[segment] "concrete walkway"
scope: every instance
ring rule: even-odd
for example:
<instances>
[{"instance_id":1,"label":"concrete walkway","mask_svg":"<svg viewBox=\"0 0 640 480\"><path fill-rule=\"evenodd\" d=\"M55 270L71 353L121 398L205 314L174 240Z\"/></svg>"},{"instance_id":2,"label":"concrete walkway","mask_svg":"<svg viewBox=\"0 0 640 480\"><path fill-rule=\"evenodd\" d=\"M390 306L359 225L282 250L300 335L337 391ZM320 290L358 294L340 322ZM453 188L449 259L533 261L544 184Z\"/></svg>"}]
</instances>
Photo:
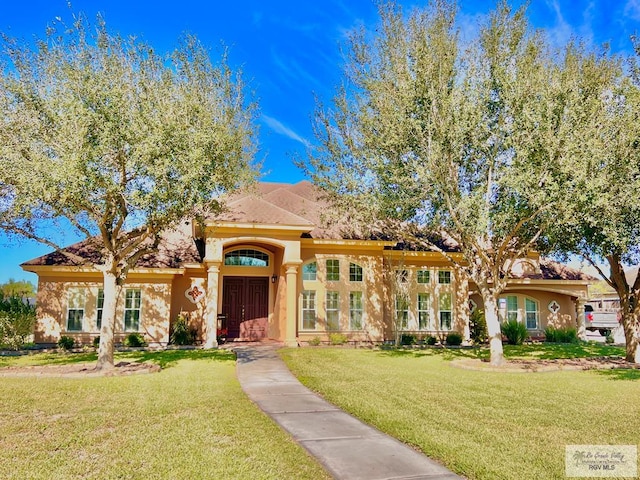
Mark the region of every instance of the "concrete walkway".
<instances>
[{"instance_id":1,"label":"concrete walkway","mask_svg":"<svg viewBox=\"0 0 640 480\"><path fill-rule=\"evenodd\" d=\"M272 418L319 461L334 478L347 480L408 479L457 479L461 478L444 467L393 438L360 421L324 400L302 385L290 372L277 354L275 346L238 346L233 348L237 355L237 373L241 386L250 399Z\"/></svg>"}]
</instances>

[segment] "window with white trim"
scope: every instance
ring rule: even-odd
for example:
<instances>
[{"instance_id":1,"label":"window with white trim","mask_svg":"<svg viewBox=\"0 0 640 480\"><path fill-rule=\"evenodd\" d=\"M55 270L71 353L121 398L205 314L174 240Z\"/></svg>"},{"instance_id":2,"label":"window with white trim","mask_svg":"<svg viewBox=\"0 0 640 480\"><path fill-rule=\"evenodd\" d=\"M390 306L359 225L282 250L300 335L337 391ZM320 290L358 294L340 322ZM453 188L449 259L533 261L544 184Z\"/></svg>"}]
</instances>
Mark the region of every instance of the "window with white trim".
<instances>
[{"instance_id":1,"label":"window with white trim","mask_svg":"<svg viewBox=\"0 0 640 480\"><path fill-rule=\"evenodd\" d=\"M418 270L417 273L417 283L420 284L429 284L430 282L430 271L428 270Z\"/></svg>"},{"instance_id":2,"label":"window with white trim","mask_svg":"<svg viewBox=\"0 0 640 480\"><path fill-rule=\"evenodd\" d=\"M96 325L98 330L102 329L101 328L103 312L104 302L104 290L101 288L99 288L98 291L96 307L97 314L96 321Z\"/></svg>"},{"instance_id":3,"label":"window with white trim","mask_svg":"<svg viewBox=\"0 0 640 480\"><path fill-rule=\"evenodd\" d=\"M506 321L518 320L518 300L517 296L506 296Z\"/></svg>"},{"instance_id":4,"label":"window with white trim","mask_svg":"<svg viewBox=\"0 0 640 480\"><path fill-rule=\"evenodd\" d=\"M452 323L452 297L451 293L441 293L439 297L439 325L441 330L450 330Z\"/></svg>"},{"instance_id":5,"label":"window with white trim","mask_svg":"<svg viewBox=\"0 0 640 480\"><path fill-rule=\"evenodd\" d=\"M418 330L431 330L430 311L430 293L418 293Z\"/></svg>"},{"instance_id":6,"label":"window with white trim","mask_svg":"<svg viewBox=\"0 0 640 480\"><path fill-rule=\"evenodd\" d=\"M401 295L397 295L395 303L396 309L396 315L397 327L402 330L408 329L409 307L409 301L405 296Z\"/></svg>"},{"instance_id":7,"label":"window with white trim","mask_svg":"<svg viewBox=\"0 0 640 480\"><path fill-rule=\"evenodd\" d=\"M312 281L318 280L317 279L317 264L316 262L312 262L304 265L303 264L302 273L303 280Z\"/></svg>"},{"instance_id":8,"label":"window with white trim","mask_svg":"<svg viewBox=\"0 0 640 480\"><path fill-rule=\"evenodd\" d=\"M363 296L361 291L352 291L349 295L349 318L350 330L362 330L363 326Z\"/></svg>"},{"instance_id":9,"label":"window with white trim","mask_svg":"<svg viewBox=\"0 0 640 480\"><path fill-rule=\"evenodd\" d=\"M126 289L125 296L124 325L124 331L140 331L141 297L141 289Z\"/></svg>"},{"instance_id":10,"label":"window with white trim","mask_svg":"<svg viewBox=\"0 0 640 480\"><path fill-rule=\"evenodd\" d=\"M533 299L525 298L525 308L526 328L534 330L538 328L539 322L539 315L538 302Z\"/></svg>"},{"instance_id":11,"label":"window with white trim","mask_svg":"<svg viewBox=\"0 0 640 480\"><path fill-rule=\"evenodd\" d=\"M438 283L441 284L451 284L451 271L445 270L441 270L439 271L438 272Z\"/></svg>"},{"instance_id":12,"label":"window with white trim","mask_svg":"<svg viewBox=\"0 0 640 480\"><path fill-rule=\"evenodd\" d=\"M340 330L340 310L339 291L327 291L326 294L326 304L325 302L326 316L327 330Z\"/></svg>"},{"instance_id":13,"label":"window with white trim","mask_svg":"<svg viewBox=\"0 0 640 480\"><path fill-rule=\"evenodd\" d=\"M340 273L339 260L335 259L327 259L326 262L326 281L339 281L340 277Z\"/></svg>"},{"instance_id":14,"label":"window with white trim","mask_svg":"<svg viewBox=\"0 0 640 480\"><path fill-rule=\"evenodd\" d=\"M305 330L315 330L316 328L317 315L316 310L316 291L310 290L304 290L302 293L302 321L303 323L302 328Z\"/></svg>"},{"instance_id":15,"label":"window with white trim","mask_svg":"<svg viewBox=\"0 0 640 480\"><path fill-rule=\"evenodd\" d=\"M353 263L350 263L349 276L350 283L351 282L362 282L363 278L363 270L361 266L357 264Z\"/></svg>"},{"instance_id":16,"label":"window with white trim","mask_svg":"<svg viewBox=\"0 0 640 480\"><path fill-rule=\"evenodd\" d=\"M83 331L83 326L85 307L85 288L73 287L68 289L67 295L68 301L67 318L66 331Z\"/></svg>"}]
</instances>

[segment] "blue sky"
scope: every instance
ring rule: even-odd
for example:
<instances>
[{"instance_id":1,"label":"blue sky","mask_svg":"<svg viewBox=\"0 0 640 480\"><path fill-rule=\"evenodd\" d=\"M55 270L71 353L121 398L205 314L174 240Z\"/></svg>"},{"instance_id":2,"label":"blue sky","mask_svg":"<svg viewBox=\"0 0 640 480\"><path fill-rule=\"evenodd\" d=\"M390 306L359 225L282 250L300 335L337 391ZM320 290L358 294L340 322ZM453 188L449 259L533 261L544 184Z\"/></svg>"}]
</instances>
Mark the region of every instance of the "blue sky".
<instances>
[{"instance_id":1,"label":"blue sky","mask_svg":"<svg viewBox=\"0 0 640 480\"><path fill-rule=\"evenodd\" d=\"M374 30L377 22L376 6L372 0L325 0L321 2L295 2L283 0L257 1L184 0L180 1L114 0L105 1L73 0L69 9L67 0L6 0L0 7L0 31L27 40L44 35L46 26L57 17L69 20L71 11L82 12L92 20L99 11L103 15L110 30L125 35L136 35L162 53L171 50L183 32L195 34L216 56L221 44L231 47L230 62L235 67L240 67L260 106L260 148L258 158L264 160L264 181L296 182L303 179L303 173L292 164L292 155L304 156L305 145L314 142L311 124L315 103L314 94L327 102L340 79L343 60L341 51L349 31L361 25ZM529 17L534 26L545 29L555 43L562 45L572 38L581 38L591 45L608 42L614 52L630 52L629 36L640 29L640 0L530 0ZM0 284L10 278L36 280L36 276L21 270L18 264L52 250L34 242L12 239L0 234ZM494 1L460 0L460 28L469 35L494 5ZM405 9L425 5L427 1L401 2ZM76 239L70 237L63 240L68 243Z\"/></svg>"}]
</instances>

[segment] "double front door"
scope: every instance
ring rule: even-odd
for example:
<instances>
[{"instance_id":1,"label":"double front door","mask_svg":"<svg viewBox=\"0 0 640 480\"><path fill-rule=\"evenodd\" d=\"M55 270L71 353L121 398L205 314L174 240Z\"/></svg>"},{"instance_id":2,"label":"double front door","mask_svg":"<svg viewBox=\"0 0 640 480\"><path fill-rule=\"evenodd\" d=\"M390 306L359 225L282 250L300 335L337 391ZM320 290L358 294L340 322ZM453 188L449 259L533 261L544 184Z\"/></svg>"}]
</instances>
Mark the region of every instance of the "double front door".
<instances>
[{"instance_id":1,"label":"double front door","mask_svg":"<svg viewBox=\"0 0 640 480\"><path fill-rule=\"evenodd\" d=\"M226 317L228 337L243 340L257 340L268 337L268 315L269 277L223 277L223 295L222 312Z\"/></svg>"}]
</instances>

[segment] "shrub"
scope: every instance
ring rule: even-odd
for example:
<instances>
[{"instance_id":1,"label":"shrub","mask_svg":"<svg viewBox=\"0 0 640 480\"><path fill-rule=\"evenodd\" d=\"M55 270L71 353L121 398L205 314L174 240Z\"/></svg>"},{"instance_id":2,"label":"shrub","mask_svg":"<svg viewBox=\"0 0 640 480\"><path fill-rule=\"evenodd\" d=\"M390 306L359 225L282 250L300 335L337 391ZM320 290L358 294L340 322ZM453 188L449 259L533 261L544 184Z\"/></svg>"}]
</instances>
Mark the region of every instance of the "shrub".
<instances>
[{"instance_id":1,"label":"shrub","mask_svg":"<svg viewBox=\"0 0 640 480\"><path fill-rule=\"evenodd\" d=\"M528 333L525 325L521 323L516 320L511 320L506 322L501 325L501 331L503 335L507 338L507 342L512 345L521 345L527 337Z\"/></svg>"},{"instance_id":2,"label":"shrub","mask_svg":"<svg viewBox=\"0 0 640 480\"><path fill-rule=\"evenodd\" d=\"M469 322L470 332L470 336L474 343L478 344L482 343L486 343L488 339L488 333L485 316L483 311L477 308L471 312Z\"/></svg>"},{"instance_id":3,"label":"shrub","mask_svg":"<svg viewBox=\"0 0 640 480\"><path fill-rule=\"evenodd\" d=\"M545 341L552 343L578 343L579 339L578 340L577 332L575 328L556 328L552 326L548 326L544 331L545 335Z\"/></svg>"},{"instance_id":4,"label":"shrub","mask_svg":"<svg viewBox=\"0 0 640 480\"><path fill-rule=\"evenodd\" d=\"M67 351L71 350L74 346L75 342L74 338L67 336L62 335L64 336L61 336L57 343L58 347L62 348L63 350Z\"/></svg>"},{"instance_id":5,"label":"shrub","mask_svg":"<svg viewBox=\"0 0 640 480\"><path fill-rule=\"evenodd\" d=\"M447 335L446 340L446 344L452 346L458 346L462 344L463 339L462 335L456 332L452 332Z\"/></svg>"},{"instance_id":6,"label":"shrub","mask_svg":"<svg viewBox=\"0 0 640 480\"><path fill-rule=\"evenodd\" d=\"M426 338L425 343L428 345L434 345L437 343L437 339L435 336L431 335Z\"/></svg>"},{"instance_id":7,"label":"shrub","mask_svg":"<svg viewBox=\"0 0 640 480\"><path fill-rule=\"evenodd\" d=\"M413 345L417 343L417 339L416 335L410 334L402 334L400 338L400 344L403 345Z\"/></svg>"},{"instance_id":8,"label":"shrub","mask_svg":"<svg viewBox=\"0 0 640 480\"><path fill-rule=\"evenodd\" d=\"M194 336L190 330L189 325L188 319L185 315L179 314L173 326L173 330L172 334L170 338L170 343L177 345L192 345L194 341Z\"/></svg>"},{"instance_id":9,"label":"shrub","mask_svg":"<svg viewBox=\"0 0 640 480\"><path fill-rule=\"evenodd\" d=\"M608 344L613 344L615 341L614 336L612 334L608 334L605 339L605 342Z\"/></svg>"},{"instance_id":10,"label":"shrub","mask_svg":"<svg viewBox=\"0 0 640 480\"><path fill-rule=\"evenodd\" d=\"M94 337L92 343L94 348L99 348L100 340L100 336L96 336L98 337Z\"/></svg>"},{"instance_id":11,"label":"shrub","mask_svg":"<svg viewBox=\"0 0 640 480\"><path fill-rule=\"evenodd\" d=\"M308 344L312 346L319 346L321 343L320 337L316 336L309 340L308 339Z\"/></svg>"},{"instance_id":12,"label":"shrub","mask_svg":"<svg viewBox=\"0 0 640 480\"><path fill-rule=\"evenodd\" d=\"M125 347L140 347L147 346L143 336L139 333L129 333L125 338L124 343Z\"/></svg>"},{"instance_id":13,"label":"shrub","mask_svg":"<svg viewBox=\"0 0 640 480\"><path fill-rule=\"evenodd\" d=\"M17 350L23 347L28 339L33 333L36 318L35 307L25 302L22 297L15 295L4 297L0 291L0 344L9 348Z\"/></svg>"},{"instance_id":14,"label":"shrub","mask_svg":"<svg viewBox=\"0 0 640 480\"><path fill-rule=\"evenodd\" d=\"M332 346L333 345L341 345L347 342L347 336L341 333L331 333L329 336L329 340Z\"/></svg>"}]
</instances>

